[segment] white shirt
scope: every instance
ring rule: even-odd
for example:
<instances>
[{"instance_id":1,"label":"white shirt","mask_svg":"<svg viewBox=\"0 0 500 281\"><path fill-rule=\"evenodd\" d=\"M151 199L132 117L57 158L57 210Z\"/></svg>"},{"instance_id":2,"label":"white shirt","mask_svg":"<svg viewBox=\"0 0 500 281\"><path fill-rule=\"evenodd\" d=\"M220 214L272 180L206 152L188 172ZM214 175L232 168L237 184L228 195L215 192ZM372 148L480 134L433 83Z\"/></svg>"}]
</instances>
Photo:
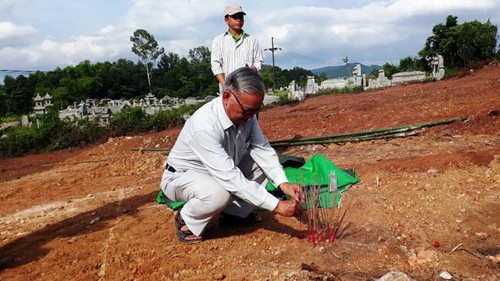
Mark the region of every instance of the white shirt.
<instances>
[{"instance_id":1,"label":"white shirt","mask_svg":"<svg viewBox=\"0 0 500 281\"><path fill-rule=\"evenodd\" d=\"M277 205L279 200L256 182L247 180L238 168L238 164L247 151L254 160L276 186L288 181L276 153L263 134L255 117L238 126L234 125L227 115L223 107L222 97L218 97L206 104L198 110L188 119L168 157L168 163L180 172L192 169L197 171L210 173L219 184L230 193L259 207L272 211Z\"/></svg>"},{"instance_id":2,"label":"white shirt","mask_svg":"<svg viewBox=\"0 0 500 281\"><path fill-rule=\"evenodd\" d=\"M211 66L213 74L215 75L223 73L227 77L230 73L239 68L248 65L249 67L254 66L258 72L261 70L263 61L263 54L258 42L254 37L246 33L244 35L236 44L231 34L228 31L215 37L212 44L211 57Z\"/></svg>"}]
</instances>

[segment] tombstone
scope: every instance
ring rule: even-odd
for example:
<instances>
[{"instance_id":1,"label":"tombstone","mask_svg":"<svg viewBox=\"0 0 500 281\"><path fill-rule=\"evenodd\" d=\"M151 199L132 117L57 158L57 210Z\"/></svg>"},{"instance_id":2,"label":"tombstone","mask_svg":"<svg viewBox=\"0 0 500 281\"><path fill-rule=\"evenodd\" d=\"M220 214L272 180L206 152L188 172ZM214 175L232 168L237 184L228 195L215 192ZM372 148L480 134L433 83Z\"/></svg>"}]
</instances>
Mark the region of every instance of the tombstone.
<instances>
[{"instance_id":1,"label":"tombstone","mask_svg":"<svg viewBox=\"0 0 500 281\"><path fill-rule=\"evenodd\" d=\"M52 98L47 92L46 94L43 98L43 104L46 108L47 107L52 105Z\"/></svg>"},{"instance_id":2,"label":"tombstone","mask_svg":"<svg viewBox=\"0 0 500 281\"><path fill-rule=\"evenodd\" d=\"M356 64L356 66L354 68L353 75L354 81L354 85L357 86L362 86L362 73L361 66L360 64Z\"/></svg>"},{"instance_id":3,"label":"tombstone","mask_svg":"<svg viewBox=\"0 0 500 281\"><path fill-rule=\"evenodd\" d=\"M26 126L25 127L29 126L29 120L27 115L22 115L21 120L21 121L22 126Z\"/></svg>"},{"instance_id":4,"label":"tombstone","mask_svg":"<svg viewBox=\"0 0 500 281\"><path fill-rule=\"evenodd\" d=\"M40 95L38 92L34 98L34 106L33 110L35 115L44 114L45 112L44 100Z\"/></svg>"},{"instance_id":5,"label":"tombstone","mask_svg":"<svg viewBox=\"0 0 500 281\"><path fill-rule=\"evenodd\" d=\"M307 76L307 80L305 90L305 94L308 95L316 94L318 91L318 86L315 82L315 80L314 76Z\"/></svg>"},{"instance_id":6,"label":"tombstone","mask_svg":"<svg viewBox=\"0 0 500 281\"><path fill-rule=\"evenodd\" d=\"M289 84L288 91L289 92L288 99L296 100L301 101L305 99L305 93L301 91L300 90L295 80L291 80L293 81Z\"/></svg>"},{"instance_id":7,"label":"tombstone","mask_svg":"<svg viewBox=\"0 0 500 281\"><path fill-rule=\"evenodd\" d=\"M431 62L432 70L432 77L437 80L441 80L444 76L445 72L444 67L444 61L442 56L440 55L436 55L438 56L433 57Z\"/></svg>"},{"instance_id":8,"label":"tombstone","mask_svg":"<svg viewBox=\"0 0 500 281\"><path fill-rule=\"evenodd\" d=\"M298 87L295 80L292 80L289 85L288 90L288 91L292 93L298 90Z\"/></svg>"},{"instance_id":9,"label":"tombstone","mask_svg":"<svg viewBox=\"0 0 500 281\"><path fill-rule=\"evenodd\" d=\"M424 81L426 77L425 72L419 71L411 71L407 72L401 72L397 73L392 76L392 84L394 85L406 83L419 82Z\"/></svg>"},{"instance_id":10,"label":"tombstone","mask_svg":"<svg viewBox=\"0 0 500 281\"><path fill-rule=\"evenodd\" d=\"M329 79L322 81L320 87L318 88L322 90L329 89L340 89L346 87L348 83L348 80L346 79L337 78L333 79Z\"/></svg>"},{"instance_id":11,"label":"tombstone","mask_svg":"<svg viewBox=\"0 0 500 281\"><path fill-rule=\"evenodd\" d=\"M385 76L385 71L382 69L381 68L378 72L377 83L379 87L384 87L391 86L391 81L386 77Z\"/></svg>"}]
</instances>

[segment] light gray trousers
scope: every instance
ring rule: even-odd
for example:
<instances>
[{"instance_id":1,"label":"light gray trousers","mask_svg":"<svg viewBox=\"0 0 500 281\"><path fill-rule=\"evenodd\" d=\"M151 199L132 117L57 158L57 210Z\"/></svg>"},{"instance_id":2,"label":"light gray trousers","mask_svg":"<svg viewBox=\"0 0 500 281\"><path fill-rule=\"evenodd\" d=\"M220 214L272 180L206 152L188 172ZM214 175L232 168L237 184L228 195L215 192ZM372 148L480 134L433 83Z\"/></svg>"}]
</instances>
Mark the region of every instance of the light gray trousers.
<instances>
[{"instance_id":1,"label":"light gray trousers","mask_svg":"<svg viewBox=\"0 0 500 281\"><path fill-rule=\"evenodd\" d=\"M186 203L180 211L183 219L190 230L196 235L201 235L212 218L223 210L226 213L242 217L246 217L255 209L254 205L239 198L231 194L226 190L208 173L191 170L182 172L176 171L175 174L165 169L160 186L164 194L172 201L185 201ZM259 167L248 154L241 161L239 167L247 179L258 182L262 186L267 185L268 179Z\"/></svg>"}]
</instances>

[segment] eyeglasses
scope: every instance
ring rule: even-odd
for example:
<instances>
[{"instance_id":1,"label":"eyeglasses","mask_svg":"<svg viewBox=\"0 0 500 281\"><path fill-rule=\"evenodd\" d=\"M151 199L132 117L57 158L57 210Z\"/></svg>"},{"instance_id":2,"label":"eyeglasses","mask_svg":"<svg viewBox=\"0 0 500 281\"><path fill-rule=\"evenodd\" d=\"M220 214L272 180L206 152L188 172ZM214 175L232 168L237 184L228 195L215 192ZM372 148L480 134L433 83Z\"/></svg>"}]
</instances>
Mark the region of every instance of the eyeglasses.
<instances>
[{"instance_id":1,"label":"eyeglasses","mask_svg":"<svg viewBox=\"0 0 500 281\"><path fill-rule=\"evenodd\" d=\"M237 102L240 107L242 111L242 115L245 116L249 116L257 113L263 108L261 107L257 109L246 109L244 108L239 100L235 94L231 91L230 91L233 96Z\"/></svg>"}]
</instances>

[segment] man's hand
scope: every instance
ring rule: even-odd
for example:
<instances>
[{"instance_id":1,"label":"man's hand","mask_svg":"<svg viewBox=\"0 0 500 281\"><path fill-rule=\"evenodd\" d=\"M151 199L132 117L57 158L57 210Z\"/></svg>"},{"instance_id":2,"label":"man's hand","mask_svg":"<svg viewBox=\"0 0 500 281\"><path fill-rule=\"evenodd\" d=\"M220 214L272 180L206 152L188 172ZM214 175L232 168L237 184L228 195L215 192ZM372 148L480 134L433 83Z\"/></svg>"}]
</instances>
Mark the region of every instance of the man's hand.
<instances>
[{"instance_id":1,"label":"man's hand","mask_svg":"<svg viewBox=\"0 0 500 281\"><path fill-rule=\"evenodd\" d=\"M298 201L294 199L290 199L290 200L283 201L279 201L278 205L276 207L273 211L273 212L286 217L297 216L299 216L302 212L302 206Z\"/></svg>"},{"instance_id":2,"label":"man's hand","mask_svg":"<svg viewBox=\"0 0 500 281\"><path fill-rule=\"evenodd\" d=\"M305 199L304 198L303 190L301 185L296 183L292 183L284 182L279 185L279 187L284 193L297 201L301 203L303 203Z\"/></svg>"}]
</instances>

